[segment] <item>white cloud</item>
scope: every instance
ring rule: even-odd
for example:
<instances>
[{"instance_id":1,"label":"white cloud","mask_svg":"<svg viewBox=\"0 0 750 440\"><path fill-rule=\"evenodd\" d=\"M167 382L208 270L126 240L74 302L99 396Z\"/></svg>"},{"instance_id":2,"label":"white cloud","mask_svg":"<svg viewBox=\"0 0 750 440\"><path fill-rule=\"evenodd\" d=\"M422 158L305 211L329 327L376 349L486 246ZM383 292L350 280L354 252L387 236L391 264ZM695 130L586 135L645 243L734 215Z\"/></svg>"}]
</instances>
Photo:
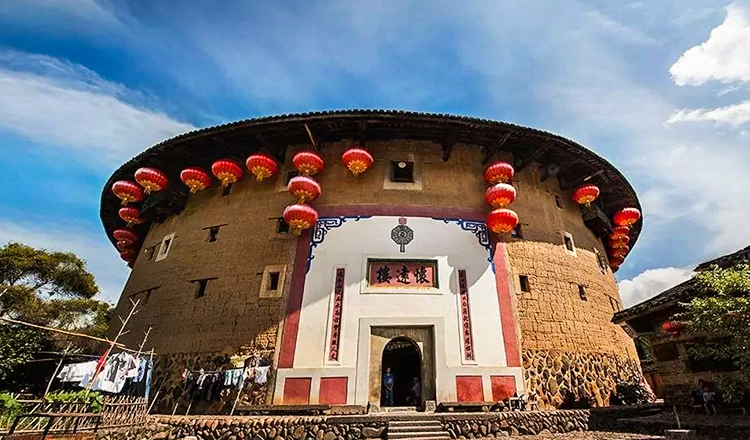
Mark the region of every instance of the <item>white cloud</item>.
<instances>
[{"instance_id":1,"label":"white cloud","mask_svg":"<svg viewBox=\"0 0 750 440\"><path fill-rule=\"evenodd\" d=\"M129 101L143 101L140 95L119 84L106 81L94 72L74 63L42 55L21 53L12 51L0 51L0 130L28 139L36 143L86 154L96 154L100 162L115 164L131 157L157 141L193 129L192 125L175 120L166 114Z\"/></svg>"},{"instance_id":2,"label":"white cloud","mask_svg":"<svg viewBox=\"0 0 750 440\"><path fill-rule=\"evenodd\" d=\"M82 225L65 223L48 219L34 219L37 221L25 221L21 223L8 220L0 220L0 247L12 241L18 242L34 247L57 251L73 252L85 261L88 270L95 275L96 281L100 288L99 298L115 304L128 277L129 270L116 251L105 237L97 228L93 234L91 228L87 228Z\"/></svg>"},{"instance_id":3,"label":"white cloud","mask_svg":"<svg viewBox=\"0 0 750 440\"><path fill-rule=\"evenodd\" d=\"M714 109L682 109L676 112L666 120L666 124L672 124L682 122L711 121L721 124L726 124L735 127L746 123L750 121L750 100Z\"/></svg>"},{"instance_id":4,"label":"white cloud","mask_svg":"<svg viewBox=\"0 0 750 440\"><path fill-rule=\"evenodd\" d=\"M629 307L652 297L692 277L692 270L687 268L667 267L666 268L650 269L639 274L631 279L623 280L618 283L621 298L624 307Z\"/></svg>"},{"instance_id":5,"label":"white cloud","mask_svg":"<svg viewBox=\"0 0 750 440\"><path fill-rule=\"evenodd\" d=\"M750 82L750 11L736 2L727 7L727 13L724 21L711 31L708 39L704 42L685 51L669 70L673 80L678 85L700 85L712 80L724 83L737 82Z\"/></svg>"}]
</instances>

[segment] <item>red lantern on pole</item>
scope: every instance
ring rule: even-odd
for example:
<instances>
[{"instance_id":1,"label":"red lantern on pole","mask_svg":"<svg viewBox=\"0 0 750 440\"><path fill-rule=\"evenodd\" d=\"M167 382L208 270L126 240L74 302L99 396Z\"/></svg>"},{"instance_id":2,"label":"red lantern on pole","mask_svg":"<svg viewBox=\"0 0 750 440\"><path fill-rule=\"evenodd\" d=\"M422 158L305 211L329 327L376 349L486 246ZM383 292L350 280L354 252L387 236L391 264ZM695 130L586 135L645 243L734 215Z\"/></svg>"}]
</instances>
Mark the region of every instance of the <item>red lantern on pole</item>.
<instances>
[{"instance_id":1,"label":"red lantern on pole","mask_svg":"<svg viewBox=\"0 0 750 440\"><path fill-rule=\"evenodd\" d=\"M512 181L514 174L514 169L512 165L506 162L496 161L486 167L484 174L486 181L492 184L503 183L508 183Z\"/></svg>"},{"instance_id":2,"label":"red lantern on pole","mask_svg":"<svg viewBox=\"0 0 750 440\"><path fill-rule=\"evenodd\" d=\"M500 234L512 231L517 225L519 220L517 214L511 210L502 208L500 209L495 209L489 213L486 222L488 227L492 232Z\"/></svg>"},{"instance_id":3,"label":"red lantern on pole","mask_svg":"<svg viewBox=\"0 0 750 440\"><path fill-rule=\"evenodd\" d=\"M611 249L610 251L610 255L613 256L622 256L622 257L626 256L630 249L628 245L623 245L623 246Z\"/></svg>"},{"instance_id":4,"label":"red lantern on pole","mask_svg":"<svg viewBox=\"0 0 750 440\"><path fill-rule=\"evenodd\" d=\"M485 201L494 208L505 208L516 200L516 189L511 185L503 183L498 183L488 188L485 193Z\"/></svg>"},{"instance_id":5,"label":"red lantern on pole","mask_svg":"<svg viewBox=\"0 0 750 440\"><path fill-rule=\"evenodd\" d=\"M324 162L323 158L314 152L307 151L298 153L294 156L292 161L294 166L302 176L312 176L323 171L324 167Z\"/></svg>"},{"instance_id":6,"label":"red lantern on pole","mask_svg":"<svg viewBox=\"0 0 750 440\"><path fill-rule=\"evenodd\" d=\"M145 190L145 194L149 194L152 192L157 192L162 190L168 186L168 178L163 172L155 168L143 167L145 168L139 168L134 174L135 179Z\"/></svg>"},{"instance_id":7,"label":"red lantern on pole","mask_svg":"<svg viewBox=\"0 0 750 440\"><path fill-rule=\"evenodd\" d=\"M371 167L374 161L372 155L366 150L356 147L352 147L344 152L342 155L342 162L351 173L355 176L357 176Z\"/></svg>"},{"instance_id":8,"label":"red lantern on pole","mask_svg":"<svg viewBox=\"0 0 750 440\"><path fill-rule=\"evenodd\" d=\"M214 162L211 168L212 172L221 182L222 187L225 187L236 182L243 177L243 173L242 168L233 161L226 159L221 159Z\"/></svg>"},{"instance_id":9,"label":"red lantern on pole","mask_svg":"<svg viewBox=\"0 0 750 440\"><path fill-rule=\"evenodd\" d=\"M144 222L140 217L140 211L138 208L128 207L123 207L119 209L118 213L121 219L127 222L127 224L129 227L135 224L140 224Z\"/></svg>"},{"instance_id":10,"label":"red lantern on pole","mask_svg":"<svg viewBox=\"0 0 750 440\"><path fill-rule=\"evenodd\" d=\"M289 193L301 204L315 200L321 195L321 187L314 179L304 176L297 176L289 180L288 189Z\"/></svg>"},{"instance_id":11,"label":"red lantern on pole","mask_svg":"<svg viewBox=\"0 0 750 440\"><path fill-rule=\"evenodd\" d=\"M278 166L275 160L263 154L255 154L248 157L245 164L252 174L255 175L257 181L261 181L266 178L273 176L278 172Z\"/></svg>"},{"instance_id":12,"label":"red lantern on pole","mask_svg":"<svg viewBox=\"0 0 750 440\"><path fill-rule=\"evenodd\" d=\"M117 181L112 186L112 192L120 199L122 206L132 202L140 202L143 198L143 191L138 185L130 181Z\"/></svg>"},{"instance_id":13,"label":"red lantern on pole","mask_svg":"<svg viewBox=\"0 0 750 440\"><path fill-rule=\"evenodd\" d=\"M583 185L575 190L572 197L575 202L583 205L588 206L599 196L600 192L599 188L595 185Z\"/></svg>"},{"instance_id":14,"label":"red lantern on pole","mask_svg":"<svg viewBox=\"0 0 750 440\"><path fill-rule=\"evenodd\" d=\"M135 244L139 241L139 237L131 231L126 229L116 229L113 233L113 238L118 242L123 242L129 245Z\"/></svg>"},{"instance_id":15,"label":"red lantern on pole","mask_svg":"<svg viewBox=\"0 0 750 440\"><path fill-rule=\"evenodd\" d=\"M622 237L629 237L630 228L627 226L618 226L614 228L613 227L613 231L609 236L610 238L615 239Z\"/></svg>"},{"instance_id":16,"label":"red lantern on pole","mask_svg":"<svg viewBox=\"0 0 750 440\"><path fill-rule=\"evenodd\" d=\"M293 205L287 206L283 213L283 218L295 235L300 235L303 230L312 227L317 222L318 218L317 211L308 205L304 204L295 204Z\"/></svg>"},{"instance_id":17,"label":"red lantern on pole","mask_svg":"<svg viewBox=\"0 0 750 440\"><path fill-rule=\"evenodd\" d=\"M610 238L608 242L610 248L620 248L628 245L630 238L627 236L619 236L621 237L614 238Z\"/></svg>"},{"instance_id":18,"label":"red lantern on pole","mask_svg":"<svg viewBox=\"0 0 750 440\"><path fill-rule=\"evenodd\" d=\"M190 193L195 193L211 186L211 179L207 172L200 168L196 167L190 167L181 171L180 178L183 183L190 188Z\"/></svg>"},{"instance_id":19,"label":"red lantern on pole","mask_svg":"<svg viewBox=\"0 0 750 440\"><path fill-rule=\"evenodd\" d=\"M629 226L635 223L640 219L641 215L640 211L635 208L629 207L622 209L615 214L613 219L615 224L619 226Z\"/></svg>"}]
</instances>

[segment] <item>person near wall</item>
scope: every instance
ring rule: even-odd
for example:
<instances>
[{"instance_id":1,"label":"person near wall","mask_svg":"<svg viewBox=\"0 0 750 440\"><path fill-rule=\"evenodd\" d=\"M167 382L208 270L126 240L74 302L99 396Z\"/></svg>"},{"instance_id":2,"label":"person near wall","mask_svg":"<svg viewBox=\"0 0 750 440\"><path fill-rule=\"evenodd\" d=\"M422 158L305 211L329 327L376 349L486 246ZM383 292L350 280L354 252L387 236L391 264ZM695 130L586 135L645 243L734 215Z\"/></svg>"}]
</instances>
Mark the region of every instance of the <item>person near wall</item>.
<instances>
[{"instance_id":1,"label":"person near wall","mask_svg":"<svg viewBox=\"0 0 750 440\"><path fill-rule=\"evenodd\" d=\"M395 378L391 371L390 367L388 367L385 374L383 378L383 392L384 396L383 398L384 406L394 406L394 390Z\"/></svg>"}]
</instances>

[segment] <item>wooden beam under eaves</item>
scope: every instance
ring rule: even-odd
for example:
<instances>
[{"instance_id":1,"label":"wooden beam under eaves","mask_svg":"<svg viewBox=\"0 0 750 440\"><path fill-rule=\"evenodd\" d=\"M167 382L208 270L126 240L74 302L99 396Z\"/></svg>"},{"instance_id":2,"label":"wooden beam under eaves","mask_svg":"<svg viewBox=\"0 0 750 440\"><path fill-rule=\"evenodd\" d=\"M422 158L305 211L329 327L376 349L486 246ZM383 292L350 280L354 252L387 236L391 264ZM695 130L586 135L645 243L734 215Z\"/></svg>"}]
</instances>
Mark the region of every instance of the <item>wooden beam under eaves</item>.
<instances>
[{"instance_id":1,"label":"wooden beam under eaves","mask_svg":"<svg viewBox=\"0 0 750 440\"><path fill-rule=\"evenodd\" d=\"M316 152L320 153L321 151L319 144L309 127L308 124L303 124L308 135L310 141L313 147Z\"/></svg>"},{"instance_id":2,"label":"wooden beam under eaves","mask_svg":"<svg viewBox=\"0 0 750 440\"><path fill-rule=\"evenodd\" d=\"M521 157L515 161L515 172L518 173L520 172L532 163L538 160L541 156L547 152L549 148L549 144L545 144L544 146L537 148L529 154Z\"/></svg>"},{"instance_id":3,"label":"wooden beam under eaves","mask_svg":"<svg viewBox=\"0 0 750 440\"><path fill-rule=\"evenodd\" d=\"M357 137L359 146L363 148L365 147L366 142L367 120L363 119L359 121L358 126L358 132Z\"/></svg>"},{"instance_id":4,"label":"wooden beam under eaves","mask_svg":"<svg viewBox=\"0 0 750 440\"><path fill-rule=\"evenodd\" d=\"M442 143L442 157L441 157L444 162L448 161L452 152L455 143L458 136L458 130L451 130L444 139Z\"/></svg>"},{"instance_id":5,"label":"wooden beam under eaves","mask_svg":"<svg viewBox=\"0 0 750 440\"><path fill-rule=\"evenodd\" d=\"M603 168L597 171L587 175L585 177L574 180L568 183L562 184L561 182L561 189L565 190L573 188L585 183L589 182L595 177L602 175L605 171Z\"/></svg>"},{"instance_id":6,"label":"wooden beam under eaves","mask_svg":"<svg viewBox=\"0 0 750 440\"><path fill-rule=\"evenodd\" d=\"M499 138L493 146L488 148L486 146L484 150L485 152L485 156L482 162L482 165L486 165L490 160L503 146L509 139L513 133L511 130L504 135Z\"/></svg>"}]
</instances>

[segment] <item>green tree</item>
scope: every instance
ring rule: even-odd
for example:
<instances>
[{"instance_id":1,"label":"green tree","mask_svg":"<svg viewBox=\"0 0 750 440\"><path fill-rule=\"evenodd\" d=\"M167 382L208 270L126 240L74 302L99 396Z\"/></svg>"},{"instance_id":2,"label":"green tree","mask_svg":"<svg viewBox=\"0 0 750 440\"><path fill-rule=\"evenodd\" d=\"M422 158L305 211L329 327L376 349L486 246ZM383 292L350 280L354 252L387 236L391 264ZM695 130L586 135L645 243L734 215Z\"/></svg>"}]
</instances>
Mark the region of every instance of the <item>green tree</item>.
<instances>
[{"instance_id":1,"label":"green tree","mask_svg":"<svg viewBox=\"0 0 750 440\"><path fill-rule=\"evenodd\" d=\"M0 316L42 325L88 333L98 336L106 335L107 324L113 308L108 304L92 298L99 291L93 276L86 268L84 261L72 253L47 251L18 243L10 243L0 248ZM25 363L32 359L41 348L54 349L60 344L67 345L68 339L24 327L0 323L0 386L8 386L10 377Z\"/></svg>"}]
</instances>

